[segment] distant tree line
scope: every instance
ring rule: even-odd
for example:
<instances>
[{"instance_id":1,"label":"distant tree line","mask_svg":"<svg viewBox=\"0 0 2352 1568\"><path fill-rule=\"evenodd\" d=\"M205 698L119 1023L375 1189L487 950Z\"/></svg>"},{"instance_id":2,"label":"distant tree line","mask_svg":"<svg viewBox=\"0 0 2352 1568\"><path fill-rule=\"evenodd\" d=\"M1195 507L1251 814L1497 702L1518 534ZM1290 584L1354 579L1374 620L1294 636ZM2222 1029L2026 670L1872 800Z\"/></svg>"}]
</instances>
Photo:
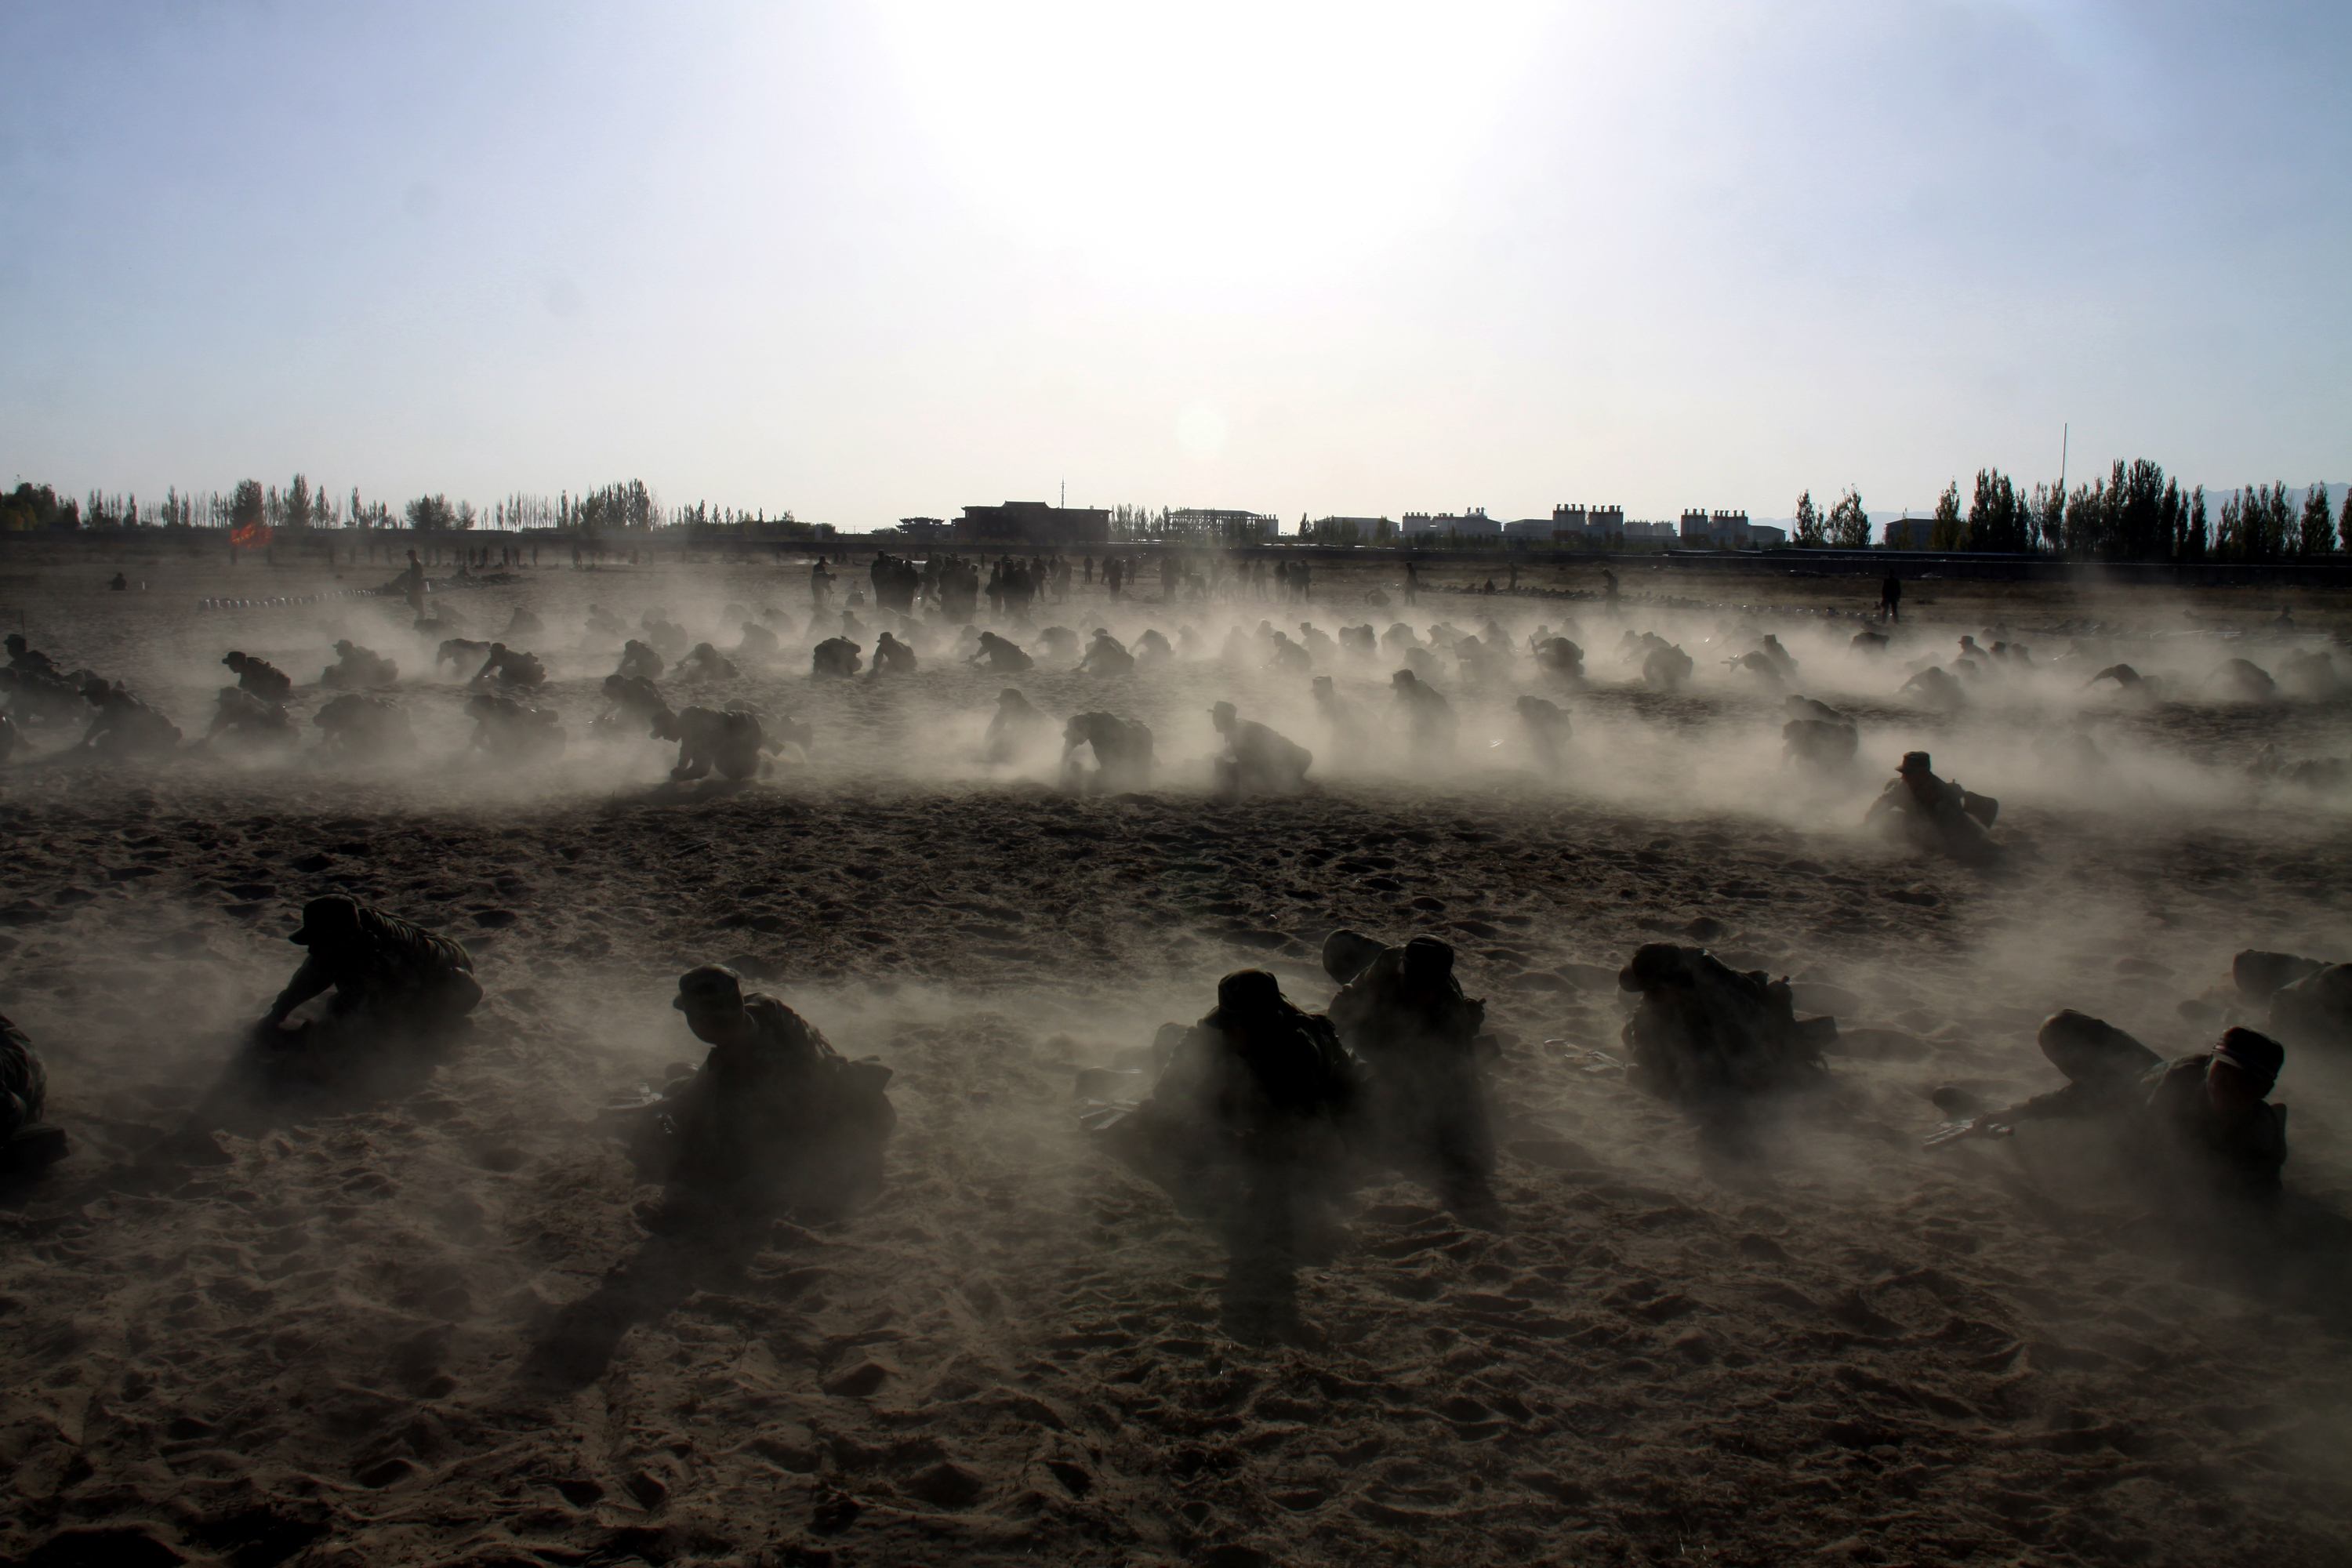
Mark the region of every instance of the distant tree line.
<instances>
[{"instance_id":1,"label":"distant tree line","mask_svg":"<svg viewBox=\"0 0 2352 1568\"><path fill-rule=\"evenodd\" d=\"M2336 513L2325 483L2311 486L2297 507L2283 482L2240 488L2211 507L2201 485L2185 493L2158 464L2146 459L2115 462L2108 475L2066 491L2044 484L2028 487L1994 468L1979 469L1965 507L1956 479L1940 496L1931 517L1887 523L1886 548L2008 552L2048 552L2076 559L2122 562L2254 563L2319 559L2352 549L2352 492ZM298 473L283 487L243 479L229 492L170 489L163 501L142 506L135 495L90 492L79 500L26 482L0 497L0 531L60 531L89 528L244 528L257 524L297 533L312 528L392 528L395 514L384 501L366 502L354 486L344 502ZM396 514L409 528L427 532L553 528L591 535L677 528L798 539L814 531L788 510L772 516L701 502L668 510L642 480L632 479L553 499L516 493L482 510L438 493L411 499ZM1858 489L1850 487L1824 510L1806 489L1796 502L1792 533L1799 547L1870 548L1873 530ZM1119 506L1109 518L1113 539L1167 538L1171 530L1171 509ZM1353 520L1332 519L1328 528L1302 521L1302 537L1331 543L1387 542L1386 526L1367 540Z\"/></svg>"},{"instance_id":2,"label":"distant tree line","mask_svg":"<svg viewBox=\"0 0 2352 1568\"><path fill-rule=\"evenodd\" d=\"M1827 511L1821 510L1807 489L1799 498L1793 521L1793 540L1800 547L1813 548L1867 549L1870 545L1870 526L1866 510L1857 490L1850 486Z\"/></svg>"},{"instance_id":3,"label":"distant tree line","mask_svg":"<svg viewBox=\"0 0 2352 1568\"><path fill-rule=\"evenodd\" d=\"M1965 508L1957 480L1947 487L1929 518L1888 522L1884 542L1885 548L1948 552L2053 552L2074 559L2117 562L2258 563L2323 558L2352 546L2352 492L2336 515L2325 483L2312 485L2297 509L2283 482L2244 488L2223 499L2216 517L2200 485L2185 493L2158 463L2144 459L2115 462L2109 474L2066 492L2048 484L2027 487L1994 468L1979 469ZM1795 504L1794 542L1803 547L1869 548L1872 531L1859 496L1851 487L1827 513L1804 491Z\"/></svg>"},{"instance_id":4,"label":"distant tree line","mask_svg":"<svg viewBox=\"0 0 2352 1568\"><path fill-rule=\"evenodd\" d=\"M553 498L516 493L478 510L470 501L436 493L415 497L398 507L364 500L356 486L341 500L298 472L283 488L245 479L227 492L170 489L163 501L142 506L135 496L92 491L81 500L58 496L50 486L25 483L0 496L0 531L68 531L85 528L239 529L258 524L290 532L326 528L407 528L431 532L475 530L561 529L590 533L673 528L729 528L769 537L805 537L814 531L787 509L774 515L703 502L668 510L641 479L612 483L574 497L568 490Z\"/></svg>"}]
</instances>

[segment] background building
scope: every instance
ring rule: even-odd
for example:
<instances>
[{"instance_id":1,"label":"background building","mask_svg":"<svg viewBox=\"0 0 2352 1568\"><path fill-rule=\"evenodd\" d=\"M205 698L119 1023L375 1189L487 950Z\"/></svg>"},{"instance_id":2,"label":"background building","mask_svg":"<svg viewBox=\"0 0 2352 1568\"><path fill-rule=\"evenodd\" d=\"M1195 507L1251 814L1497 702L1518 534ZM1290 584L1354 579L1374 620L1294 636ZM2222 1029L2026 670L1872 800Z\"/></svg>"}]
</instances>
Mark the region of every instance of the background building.
<instances>
[{"instance_id":1,"label":"background building","mask_svg":"<svg viewBox=\"0 0 2352 1568\"><path fill-rule=\"evenodd\" d=\"M1299 536L1304 540L1321 544L1342 545L1380 545L1391 542L1398 531L1398 525L1389 518L1343 517L1335 515L1303 522Z\"/></svg>"},{"instance_id":2,"label":"background building","mask_svg":"<svg viewBox=\"0 0 2352 1568\"><path fill-rule=\"evenodd\" d=\"M1885 548L1895 550L1923 550L1929 549L1934 520L1930 518L1904 518L1886 521L1884 526L1884 543Z\"/></svg>"},{"instance_id":3,"label":"background building","mask_svg":"<svg viewBox=\"0 0 2352 1568\"><path fill-rule=\"evenodd\" d=\"M1601 548L1614 540L1630 538L1622 506L1588 506L1584 503L1562 503L1555 506L1549 524L1555 543L1581 543ZM1636 524L1645 534L1650 525Z\"/></svg>"},{"instance_id":4,"label":"background building","mask_svg":"<svg viewBox=\"0 0 2352 1568\"><path fill-rule=\"evenodd\" d=\"M1011 544L1068 545L1108 542L1110 516L1107 509L1055 507L1043 502L1007 502L992 507L964 507L962 517L954 523L954 542L959 544Z\"/></svg>"},{"instance_id":5,"label":"background building","mask_svg":"<svg viewBox=\"0 0 2352 1568\"><path fill-rule=\"evenodd\" d=\"M1243 544L1270 542L1280 535L1279 519L1273 515L1229 510L1185 508L1167 510L1164 538Z\"/></svg>"},{"instance_id":6,"label":"background building","mask_svg":"<svg viewBox=\"0 0 2352 1568\"><path fill-rule=\"evenodd\" d=\"M1744 510L1706 511L1693 510L1683 512L1679 529L1681 540L1686 544L1702 544L1718 548L1743 549L1766 548L1786 544L1787 531L1775 525L1753 523Z\"/></svg>"},{"instance_id":7,"label":"background building","mask_svg":"<svg viewBox=\"0 0 2352 1568\"><path fill-rule=\"evenodd\" d=\"M1419 536L1442 538L1451 534L1494 537L1502 534L1502 525L1499 521L1489 518L1483 508L1469 509L1461 514L1432 514L1409 511L1403 514L1401 531L1409 537Z\"/></svg>"}]
</instances>

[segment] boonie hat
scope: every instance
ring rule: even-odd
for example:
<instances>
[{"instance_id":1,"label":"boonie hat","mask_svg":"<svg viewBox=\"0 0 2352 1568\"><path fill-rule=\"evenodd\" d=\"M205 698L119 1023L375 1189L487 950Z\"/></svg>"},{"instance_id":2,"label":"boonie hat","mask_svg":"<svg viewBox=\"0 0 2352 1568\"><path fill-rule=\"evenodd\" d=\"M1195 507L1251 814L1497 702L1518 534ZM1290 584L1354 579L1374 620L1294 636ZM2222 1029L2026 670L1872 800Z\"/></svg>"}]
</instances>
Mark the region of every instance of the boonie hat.
<instances>
[{"instance_id":1,"label":"boonie hat","mask_svg":"<svg viewBox=\"0 0 2352 1568\"><path fill-rule=\"evenodd\" d=\"M307 901L303 907L301 925L288 938L292 943L307 945L337 931L347 931L355 927L359 906L354 900L341 896L327 896Z\"/></svg>"},{"instance_id":2,"label":"boonie hat","mask_svg":"<svg viewBox=\"0 0 2352 1568\"><path fill-rule=\"evenodd\" d=\"M1272 973L1258 969L1245 969L1227 974L1218 984L1217 999L1220 1011L1246 1014L1270 1011L1281 999L1279 982Z\"/></svg>"},{"instance_id":3,"label":"boonie hat","mask_svg":"<svg viewBox=\"0 0 2352 1568\"><path fill-rule=\"evenodd\" d=\"M681 976L673 1006L677 1010L738 1008L742 1005L741 975L726 964L701 964Z\"/></svg>"},{"instance_id":4,"label":"boonie hat","mask_svg":"<svg viewBox=\"0 0 2352 1568\"><path fill-rule=\"evenodd\" d=\"M2224 1032L2215 1048L2215 1056L2246 1075L2265 1095L2275 1083L2284 1061L2284 1048L2280 1043L2253 1030L2233 1026Z\"/></svg>"}]
</instances>

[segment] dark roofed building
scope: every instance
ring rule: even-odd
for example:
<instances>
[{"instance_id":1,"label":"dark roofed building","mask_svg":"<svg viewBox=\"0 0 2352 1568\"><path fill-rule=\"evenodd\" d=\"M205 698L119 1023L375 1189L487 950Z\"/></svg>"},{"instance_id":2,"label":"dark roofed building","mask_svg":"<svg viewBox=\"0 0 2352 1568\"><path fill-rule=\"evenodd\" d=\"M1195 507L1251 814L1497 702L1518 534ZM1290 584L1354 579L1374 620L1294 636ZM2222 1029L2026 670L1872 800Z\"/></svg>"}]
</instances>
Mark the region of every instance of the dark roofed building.
<instances>
[{"instance_id":1,"label":"dark roofed building","mask_svg":"<svg viewBox=\"0 0 2352 1568\"><path fill-rule=\"evenodd\" d=\"M1055 507L1043 502L1007 502L995 506L966 507L954 526L954 541L961 545L1023 544L1062 545L1104 543L1109 541L1109 513L1107 509Z\"/></svg>"}]
</instances>

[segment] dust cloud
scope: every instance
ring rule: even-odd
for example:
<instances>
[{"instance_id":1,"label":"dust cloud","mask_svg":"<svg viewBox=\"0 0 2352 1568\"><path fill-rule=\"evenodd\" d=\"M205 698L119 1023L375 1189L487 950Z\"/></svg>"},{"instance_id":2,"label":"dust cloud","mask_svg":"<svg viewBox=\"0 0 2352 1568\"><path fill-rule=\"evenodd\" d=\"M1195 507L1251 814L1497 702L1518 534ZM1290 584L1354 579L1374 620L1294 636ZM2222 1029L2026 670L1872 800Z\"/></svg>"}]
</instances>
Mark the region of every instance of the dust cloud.
<instances>
[{"instance_id":1,"label":"dust cloud","mask_svg":"<svg viewBox=\"0 0 2352 1568\"><path fill-rule=\"evenodd\" d=\"M2347 1059L2291 1046L2288 1192L2261 1222L2146 1177L2129 1150L2056 1125L1927 1151L1939 1089L2000 1104L2056 1085L2033 1033L2061 1005L2098 1014L2169 1057L2209 1043L2219 1014L2189 1015L2247 946L2352 959L2347 798L2294 763L2352 753L2336 612L2307 609L2304 627L2202 598L1913 587L1895 626L1858 613L1875 587L1627 570L1614 603L1594 568L1528 574L1522 593L1476 594L1486 574L1434 568L1415 605L1391 566L1316 567L1307 599L1072 588L991 629L1035 661L1017 673L969 663L976 634L877 608L860 556L817 606L805 561L529 573L436 594L446 626L419 637L398 598L339 595L388 573L215 568L121 595L57 568L21 607L33 646L125 684L196 739L236 647L292 676L301 746L101 766L66 756L70 730L38 727L0 773L6 1011L43 1049L73 1156L4 1198L14 1490L5 1548L314 1563L579 1553L661 1561L1348 1561L1528 1556L1844 1559L2331 1563L2346 1552ZM1078 1073L1134 1068L1160 1026L1205 1014L1221 973L1261 964L1305 1007L1328 1001L1319 942L1335 929L1449 940L1494 1033L1505 1232L1466 1226L1420 1184L1378 1172L1356 1196L1341 1249L1300 1275L1313 1343L1241 1343L1219 1326L1217 1237L1086 1141L1072 1113ZM899 1115L884 1194L843 1222L762 1224L718 1246L663 1234L603 1106L702 1056L668 1002L682 970L730 962L853 1055L881 1058ZM242 1037L293 967L292 915L323 892L357 896L467 942L488 996L459 1048L334 1087L258 1086L236 1068ZM1618 966L1648 940L1686 941L1779 976L1841 1028L1824 1085L1763 1108L1736 1152L1623 1083ZM625 637L728 656L732 679L658 681L671 708L744 706L809 734L757 783L669 782L676 747L597 720ZM470 748L467 661L435 663L443 638L499 639L520 611L566 745L551 761L507 766ZM1860 819L1906 751L2000 803L1996 858L1963 866L1865 835ZM414 746L369 766L305 757L338 637L394 659ZM1316 753L1303 792L1232 800L1217 788L1219 701ZM1093 711L1151 731L1149 784L1098 790L1066 773L1064 723ZM914 650L915 671L812 679L816 644L888 632ZM1452 710L1452 745L1418 745L1391 680L1412 668ZM992 754L988 724L1009 687L1043 720ZM1141 661L1119 676L1079 669L1099 627ZM1672 689L1644 674L1647 633L1690 660Z\"/></svg>"}]
</instances>

